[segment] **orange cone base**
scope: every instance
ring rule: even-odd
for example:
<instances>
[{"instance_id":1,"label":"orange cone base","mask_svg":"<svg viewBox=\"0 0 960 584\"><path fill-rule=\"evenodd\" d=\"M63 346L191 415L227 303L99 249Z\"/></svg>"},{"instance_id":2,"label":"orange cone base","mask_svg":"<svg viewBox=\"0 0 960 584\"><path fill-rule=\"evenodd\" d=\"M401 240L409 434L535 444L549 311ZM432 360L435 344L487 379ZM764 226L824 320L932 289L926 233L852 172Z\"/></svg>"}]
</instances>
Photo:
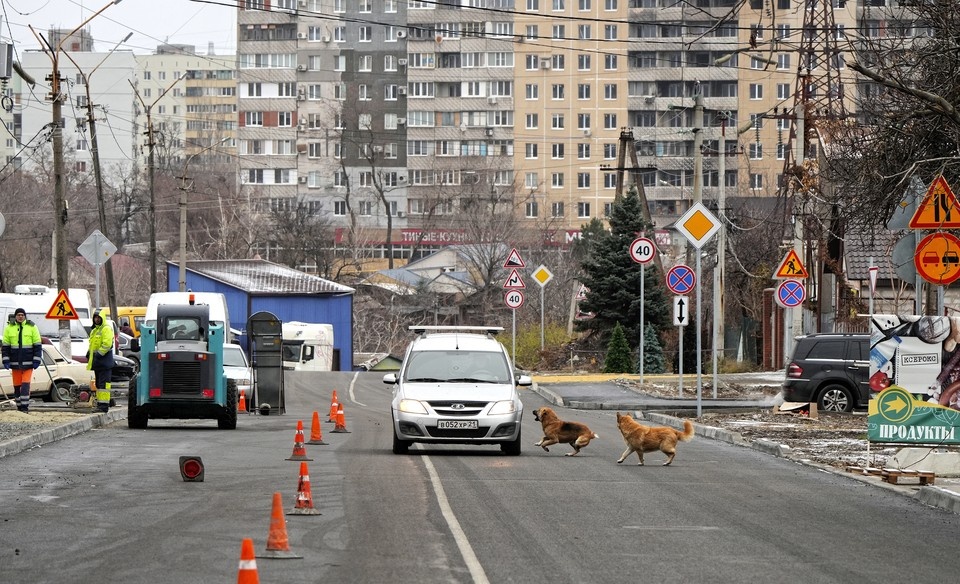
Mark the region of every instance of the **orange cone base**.
<instances>
[{"instance_id":1,"label":"orange cone base","mask_svg":"<svg viewBox=\"0 0 960 584\"><path fill-rule=\"evenodd\" d=\"M284 460L293 461L313 461L313 459L306 456L307 455L299 454L293 454L288 458Z\"/></svg>"},{"instance_id":2,"label":"orange cone base","mask_svg":"<svg viewBox=\"0 0 960 584\"><path fill-rule=\"evenodd\" d=\"M327 443L321 439L316 441L312 440L308 441L306 444L317 445L325 445L329 444Z\"/></svg>"},{"instance_id":3,"label":"orange cone base","mask_svg":"<svg viewBox=\"0 0 960 584\"><path fill-rule=\"evenodd\" d=\"M350 433L350 431L345 428L336 428L330 432L334 433Z\"/></svg>"},{"instance_id":4,"label":"orange cone base","mask_svg":"<svg viewBox=\"0 0 960 584\"><path fill-rule=\"evenodd\" d=\"M267 550L256 555L257 558L276 559L301 559L304 557L287 550Z\"/></svg>"},{"instance_id":5,"label":"orange cone base","mask_svg":"<svg viewBox=\"0 0 960 584\"><path fill-rule=\"evenodd\" d=\"M301 508L294 508L287 512L286 515L320 515L322 514L318 509L311 507L307 508L303 507Z\"/></svg>"}]
</instances>

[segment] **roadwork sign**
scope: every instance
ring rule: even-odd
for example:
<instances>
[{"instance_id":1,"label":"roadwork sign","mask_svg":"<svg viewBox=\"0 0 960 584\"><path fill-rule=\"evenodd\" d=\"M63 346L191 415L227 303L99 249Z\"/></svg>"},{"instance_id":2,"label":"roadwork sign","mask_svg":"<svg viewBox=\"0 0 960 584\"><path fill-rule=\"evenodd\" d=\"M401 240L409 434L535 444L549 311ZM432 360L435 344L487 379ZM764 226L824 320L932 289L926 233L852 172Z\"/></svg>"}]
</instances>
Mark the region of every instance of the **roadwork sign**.
<instances>
[{"instance_id":1,"label":"roadwork sign","mask_svg":"<svg viewBox=\"0 0 960 584\"><path fill-rule=\"evenodd\" d=\"M934 180L910 221L909 227L913 229L953 229L960 228L960 204L942 174Z\"/></svg>"},{"instance_id":2,"label":"roadwork sign","mask_svg":"<svg viewBox=\"0 0 960 584\"><path fill-rule=\"evenodd\" d=\"M810 276L795 250L789 250L783 259L774 277L777 279L800 279L807 278Z\"/></svg>"},{"instance_id":3,"label":"roadwork sign","mask_svg":"<svg viewBox=\"0 0 960 584\"><path fill-rule=\"evenodd\" d=\"M46 315L46 319L63 320L79 320L78 314L70 302L65 290L61 290L51 306Z\"/></svg>"}]
</instances>

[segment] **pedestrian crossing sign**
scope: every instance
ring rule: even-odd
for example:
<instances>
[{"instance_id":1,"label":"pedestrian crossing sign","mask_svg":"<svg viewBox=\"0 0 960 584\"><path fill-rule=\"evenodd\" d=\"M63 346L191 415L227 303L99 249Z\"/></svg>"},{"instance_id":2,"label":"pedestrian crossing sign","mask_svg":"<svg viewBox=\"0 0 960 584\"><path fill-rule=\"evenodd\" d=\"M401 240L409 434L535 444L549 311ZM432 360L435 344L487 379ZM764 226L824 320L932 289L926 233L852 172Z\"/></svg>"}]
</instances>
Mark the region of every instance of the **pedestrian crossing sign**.
<instances>
[{"instance_id":1,"label":"pedestrian crossing sign","mask_svg":"<svg viewBox=\"0 0 960 584\"><path fill-rule=\"evenodd\" d=\"M78 314L70 302L65 290L60 290L57 296L46 315L46 319L63 320L79 320Z\"/></svg>"},{"instance_id":2,"label":"pedestrian crossing sign","mask_svg":"<svg viewBox=\"0 0 960 584\"><path fill-rule=\"evenodd\" d=\"M779 279L798 279L807 278L810 276L795 250L789 250L780 264L774 278Z\"/></svg>"}]
</instances>

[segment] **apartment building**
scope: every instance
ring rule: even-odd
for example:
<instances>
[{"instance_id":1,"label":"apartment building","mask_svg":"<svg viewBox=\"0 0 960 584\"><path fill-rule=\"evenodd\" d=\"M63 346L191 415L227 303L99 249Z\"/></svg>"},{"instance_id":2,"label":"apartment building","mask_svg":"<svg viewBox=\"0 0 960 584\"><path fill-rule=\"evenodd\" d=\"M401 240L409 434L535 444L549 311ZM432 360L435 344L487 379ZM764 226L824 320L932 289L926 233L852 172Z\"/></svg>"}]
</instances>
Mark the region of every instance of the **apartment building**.
<instances>
[{"instance_id":1,"label":"apartment building","mask_svg":"<svg viewBox=\"0 0 960 584\"><path fill-rule=\"evenodd\" d=\"M236 165L237 96L236 55L216 55L211 44L205 54L199 54L193 45L161 44L152 55L136 55L135 101L136 105L136 128L138 145L146 145L148 141L147 130L153 124L155 165L162 167L168 165L178 168L189 158L195 168L213 164ZM138 149L137 156L141 170L147 171L147 148Z\"/></svg>"},{"instance_id":2,"label":"apartment building","mask_svg":"<svg viewBox=\"0 0 960 584\"><path fill-rule=\"evenodd\" d=\"M847 29L886 35L899 7L877 7L894 0L830 0L829 7L817 0L703 0L682 3L671 0L382 0L244 0L238 16L241 181L273 209L298 202L327 217L345 233L363 231L363 241L403 257L412 242L452 243L462 239L465 200L480 193L511 197L520 226L517 240L568 243L588 220L605 217L617 193L618 154L625 145L636 149L639 173L656 227L664 230L697 199L776 195L786 159L797 91L849 113L857 90L866 87L850 77L843 64ZM621 142L621 131L631 130L634 141ZM803 28L812 12L817 15L807 33Z\"/></svg>"}]
</instances>

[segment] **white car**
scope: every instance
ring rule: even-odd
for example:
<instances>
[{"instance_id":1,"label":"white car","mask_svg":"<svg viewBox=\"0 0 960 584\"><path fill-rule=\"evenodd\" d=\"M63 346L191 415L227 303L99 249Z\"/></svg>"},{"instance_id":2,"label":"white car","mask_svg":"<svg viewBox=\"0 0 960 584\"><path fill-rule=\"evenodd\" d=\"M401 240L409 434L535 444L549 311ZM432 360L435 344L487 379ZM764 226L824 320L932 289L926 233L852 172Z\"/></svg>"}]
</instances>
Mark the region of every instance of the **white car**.
<instances>
[{"instance_id":1,"label":"white car","mask_svg":"<svg viewBox=\"0 0 960 584\"><path fill-rule=\"evenodd\" d=\"M390 373L384 376L383 382L394 386L391 406L393 423L393 453L403 455L414 442L449 444L497 444L506 455L520 455L522 403L516 386L531 386L532 380L528 375L517 375L505 348L494 336L502 327L484 327L433 326L429 327L410 327L418 335L408 346L399 374Z\"/></svg>"},{"instance_id":2,"label":"white car","mask_svg":"<svg viewBox=\"0 0 960 584\"><path fill-rule=\"evenodd\" d=\"M42 398L45 402L58 401L64 401L69 398L69 389L71 385L89 385L93 378L93 372L86 369L86 364L74 361L63 356L58 347L51 343L48 339L44 339L43 350L44 355L41 367L34 371L30 389L31 398ZM7 399L13 399L13 389L11 372L5 369L0 369L0 399L5 394Z\"/></svg>"},{"instance_id":3,"label":"white car","mask_svg":"<svg viewBox=\"0 0 960 584\"><path fill-rule=\"evenodd\" d=\"M253 372L248 359L244 351L240 345L234 344L224 344L224 371L227 378L235 381L238 391L238 397L242 391L246 398L247 411L251 411L257 402L254 393Z\"/></svg>"}]
</instances>

